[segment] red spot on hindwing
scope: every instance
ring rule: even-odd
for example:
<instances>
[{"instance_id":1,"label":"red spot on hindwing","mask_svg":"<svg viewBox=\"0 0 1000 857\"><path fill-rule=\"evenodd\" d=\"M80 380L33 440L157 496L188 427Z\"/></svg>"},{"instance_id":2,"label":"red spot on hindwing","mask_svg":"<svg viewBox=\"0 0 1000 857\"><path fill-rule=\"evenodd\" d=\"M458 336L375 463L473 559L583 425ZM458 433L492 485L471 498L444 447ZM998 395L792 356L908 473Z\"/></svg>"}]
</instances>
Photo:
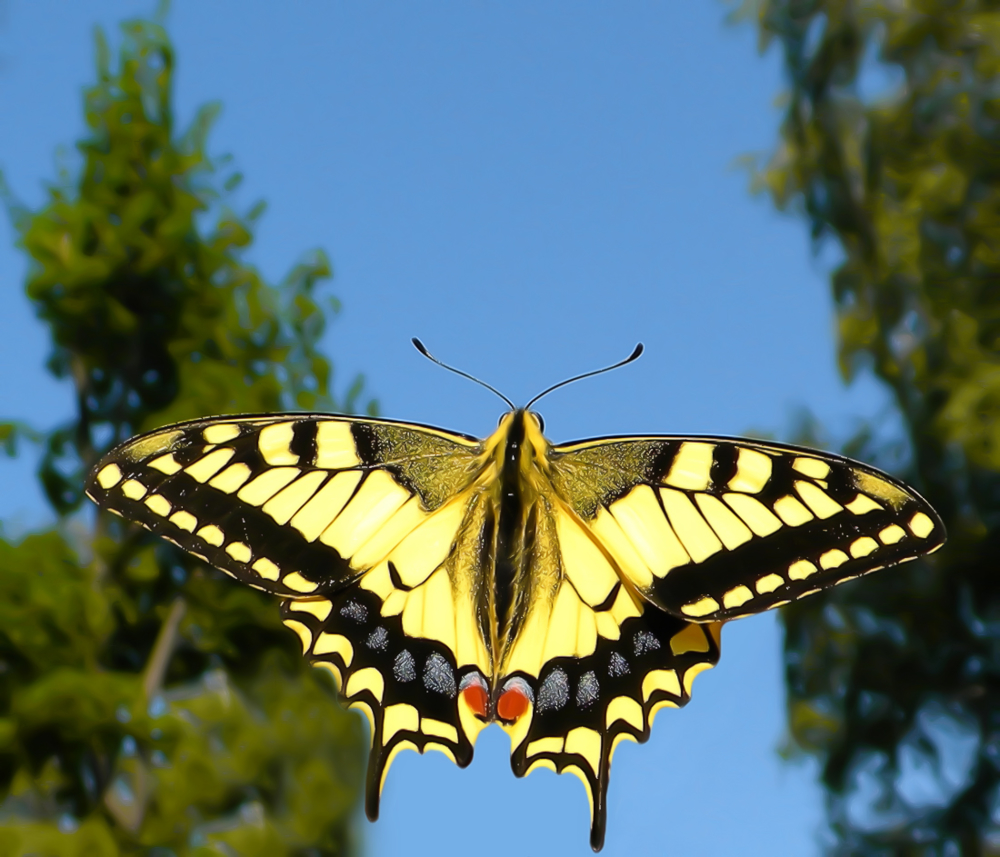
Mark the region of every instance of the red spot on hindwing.
<instances>
[{"instance_id":1,"label":"red spot on hindwing","mask_svg":"<svg viewBox=\"0 0 1000 857\"><path fill-rule=\"evenodd\" d=\"M469 685L462 690L462 694L468 706L474 714L484 719L488 718L488 712L489 698L486 689L481 684L474 683Z\"/></svg>"},{"instance_id":2,"label":"red spot on hindwing","mask_svg":"<svg viewBox=\"0 0 1000 857\"><path fill-rule=\"evenodd\" d=\"M530 701L524 691L515 686L507 689L501 694L497 703L497 717L506 722L514 722L528 710Z\"/></svg>"}]
</instances>

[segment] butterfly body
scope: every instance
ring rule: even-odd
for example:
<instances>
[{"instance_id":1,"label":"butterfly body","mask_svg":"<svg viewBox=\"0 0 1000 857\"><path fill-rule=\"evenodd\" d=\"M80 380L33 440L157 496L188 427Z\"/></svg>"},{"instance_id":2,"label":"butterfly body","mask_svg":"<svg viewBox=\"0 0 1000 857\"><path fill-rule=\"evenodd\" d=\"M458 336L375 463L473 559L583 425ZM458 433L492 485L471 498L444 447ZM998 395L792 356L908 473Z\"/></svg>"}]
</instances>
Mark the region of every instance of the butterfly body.
<instances>
[{"instance_id":1,"label":"butterfly body","mask_svg":"<svg viewBox=\"0 0 1000 857\"><path fill-rule=\"evenodd\" d=\"M314 665L330 671L342 700L368 717L372 741L365 806L374 820L387 768L400 749L437 749L465 767L481 728L496 721L511 735L513 772L520 777L538 767L576 774L585 785L592 812L591 844L599 850L604 837L611 756L621 740L646 741L658 710L687 704L695 676L717 663L722 622L771 608L863 574L931 552L942 544L945 530L931 507L911 489L867 465L797 447L726 438L648 436L605 438L553 446L545 437L537 414L514 408L485 441L417 424L330 415L283 414L211 418L170 426L121 444L96 466L87 491L98 504L154 531L243 582L282 597L281 614Z\"/></svg>"}]
</instances>

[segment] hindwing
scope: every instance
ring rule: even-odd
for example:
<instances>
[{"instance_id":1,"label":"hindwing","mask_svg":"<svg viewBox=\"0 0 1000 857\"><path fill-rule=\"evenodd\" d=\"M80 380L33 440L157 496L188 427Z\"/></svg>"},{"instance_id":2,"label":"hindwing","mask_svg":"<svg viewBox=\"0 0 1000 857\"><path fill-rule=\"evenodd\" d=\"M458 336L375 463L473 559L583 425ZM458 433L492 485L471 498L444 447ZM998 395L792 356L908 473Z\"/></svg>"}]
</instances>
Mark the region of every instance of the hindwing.
<instances>
[{"instance_id":1,"label":"hindwing","mask_svg":"<svg viewBox=\"0 0 1000 857\"><path fill-rule=\"evenodd\" d=\"M609 637L598 633L587 645L590 650L585 656L563 656L543 662L537 680L524 676L534 694L529 717L507 728L512 740L512 769L519 778L540 767L576 775L584 784L591 810L591 847L599 851L604 843L607 814L607 794L613 753L623 739L643 743L649 738L654 716L663 708L680 708L689 702L694 678L719 660L721 623L692 624L651 606L638 606ZM580 616L590 609L581 605Z\"/></svg>"},{"instance_id":2,"label":"hindwing","mask_svg":"<svg viewBox=\"0 0 1000 857\"><path fill-rule=\"evenodd\" d=\"M382 616L383 601L374 593L359 587L349 587L326 598L290 599L282 603L283 622L300 636L305 656L316 666L330 671L344 704L361 711L369 722L371 743L365 801L367 816L374 821L378 816L379 798L389 766L397 753L408 748L422 753L429 749L439 750L462 768L471 763L474 742L483 725L465 716L459 704L458 691L466 675L479 675L479 669L467 664L459 669L454 650L442 642L406 633L402 614Z\"/></svg>"}]
</instances>

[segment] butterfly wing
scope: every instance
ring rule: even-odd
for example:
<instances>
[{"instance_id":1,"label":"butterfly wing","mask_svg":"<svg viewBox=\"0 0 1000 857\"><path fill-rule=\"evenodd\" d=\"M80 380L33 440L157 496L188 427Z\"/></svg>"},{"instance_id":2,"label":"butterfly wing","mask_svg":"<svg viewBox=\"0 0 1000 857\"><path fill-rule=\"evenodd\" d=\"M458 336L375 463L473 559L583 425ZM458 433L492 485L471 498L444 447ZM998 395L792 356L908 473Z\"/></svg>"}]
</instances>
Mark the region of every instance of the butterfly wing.
<instances>
[{"instance_id":1,"label":"butterfly wing","mask_svg":"<svg viewBox=\"0 0 1000 857\"><path fill-rule=\"evenodd\" d=\"M945 528L933 508L913 490L892 477L857 461L793 446L724 438L655 437L599 440L556 447L552 452L556 487L608 553L617 571L634 585L644 599L681 618L698 622L726 620L761 612L868 573L933 552L945 542Z\"/></svg>"},{"instance_id":2,"label":"butterfly wing","mask_svg":"<svg viewBox=\"0 0 1000 857\"><path fill-rule=\"evenodd\" d=\"M520 726L508 729L512 734L512 770L521 777L540 767L576 775L584 784L591 811L591 845L596 852L604 845L607 810L606 799L613 753L623 739L643 743L649 738L655 714L664 707L677 708L688 704L694 678L719 660L721 623L692 624L655 608L640 609L622 621L616 636L596 635L591 652L584 657L564 656L543 662L536 682L531 682L534 698L531 714ZM579 608L582 616L588 608L584 605Z\"/></svg>"},{"instance_id":3,"label":"butterfly wing","mask_svg":"<svg viewBox=\"0 0 1000 857\"><path fill-rule=\"evenodd\" d=\"M487 670L488 659L467 591L479 564L485 514L469 486L481 454L480 441L422 426L379 420L281 414L207 419L175 425L132 439L108 453L94 469L86 491L98 505L138 523L250 586L284 597L282 618L300 637L306 657L332 674L342 699L368 716L372 738L366 801L369 816L377 817L379 793L389 764L399 749L440 749L462 767L471 761L473 744L481 724L465 716L456 693L466 672Z\"/></svg>"},{"instance_id":4,"label":"butterfly wing","mask_svg":"<svg viewBox=\"0 0 1000 857\"><path fill-rule=\"evenodd\" d=\"M604 838L607 788L612 754L620 740L646 741L657 709L685 705L695 676L718 662L721 621L766 610L853 578L936 550L944 541L944 528L935 512L920 496L888 475L856 462L795 447L733 439L650 437L601 439L553 447L547 463L554 496L537 530L552 535L533 552L534 576L556 580L551 599L537 598L512 649L508 667L528 681L535 699L530 715L512 733L512 768L521 777L538 766L574 773L584 781L592 811L591 845L599 850Z\"/></svg>"}]
</instances>

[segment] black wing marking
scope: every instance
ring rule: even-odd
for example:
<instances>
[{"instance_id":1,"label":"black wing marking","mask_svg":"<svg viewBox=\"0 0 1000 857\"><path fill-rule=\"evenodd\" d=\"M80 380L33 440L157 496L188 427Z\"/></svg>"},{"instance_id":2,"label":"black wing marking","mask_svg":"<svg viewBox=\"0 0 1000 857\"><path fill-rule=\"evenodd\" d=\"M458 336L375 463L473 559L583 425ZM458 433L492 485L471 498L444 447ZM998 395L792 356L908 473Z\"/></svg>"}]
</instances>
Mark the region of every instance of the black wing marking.
<instances>
[{"instance_id":1,"label":"black wing marking","mask_svg":"<svg viewBox=\"0 0 1000 857\"><path fill-rule=\"evenodd\" d=\"M933 508L911 488L872 467L840 457L790 446L721 438L678 437L609 439L557 446L552 453L553 483L610 554L622 576L630 580L647 600L689 621L719 621L757 613L879 569L933 552L945 542L945 528Z\"/></svg>"},{"instance_id":2,"label":"black wing marking","mask_svg":"<svg viewBox=\"0 0 1000 857\"><path fill-rule=\"evenodd\" d=\"M93 470L86 492L99 505L138 523L251 586L288 597L329 594L346 585L377 562L468 481L481 446L476 440L414 425L331 416L280 414L214 418L175 425L132 439L109 452Z\"/></svg>"},{"instance_id":3,"label":"black wing marking","mask_svg":"<svg viewBox=\"0 0 1000 857\"><path fill-rule=\"evenodd\" d=\"M298 634L308 659L331 672L343 702L367 715L372 737L366 804L369 817L377 817L380 791L393 756L402 749L438 749L463 767L471 761L474 740L485 724L464 706L458 691L469 675L485 686L486 650L469 598L456 598L470 588L480 563L484 506L464 489L475 474L481 447L479 441L422 426L342 417L279 414L253 417L221 417L175 425L131 440L108 453L94 470L86 490L99 505L140 524L248 585L283 596L282 619Z\"/></svg>"},{"instance_id":4,"label":"black wing marking","mask_svg":"<svg viewBox=\"0 0 1000 857\"><path fill-rule=\"evenodd\" d=\"M664 707L680 707L688 704L693 678L719 661L721 623L693 624L649 606L642 615L624 620L617 641L599 637L593 654L585 658L566 657L545 662L537 679L524 673L513 675L527 682L534 700L523 721L506 728L512 734L512 770L521 778L538 766L574 774L584 782L591 808L591 844L595 851L603 847L607 810L606 798L613 752L621 740L647 741L656 712Z\"/></svg>"},{"instance_id":5,"label":"black wing marking","mask_svg":"<svg viewBox=\"0 0 1000 857\"><path fill-rule=\"evenodd\" d=\"M396 753L408 748L422 753L431 748L444 753L462 768L472 761L474 742L483 723L471 722L467 712L460 709L459 689L467 675L479 675L475 667L457 668L452 650L437 641L410 637L403 631L401 615L384 617L380 613L382 602L375 594L353 585L327 598L287 600L282 603L283 622L300 636L307 659L331 673L343 703L364 713L369 722L372 743L366 785L366 813L373 822L378 817L379 799L386 773Z\"/></svg>"}]
</instances>

